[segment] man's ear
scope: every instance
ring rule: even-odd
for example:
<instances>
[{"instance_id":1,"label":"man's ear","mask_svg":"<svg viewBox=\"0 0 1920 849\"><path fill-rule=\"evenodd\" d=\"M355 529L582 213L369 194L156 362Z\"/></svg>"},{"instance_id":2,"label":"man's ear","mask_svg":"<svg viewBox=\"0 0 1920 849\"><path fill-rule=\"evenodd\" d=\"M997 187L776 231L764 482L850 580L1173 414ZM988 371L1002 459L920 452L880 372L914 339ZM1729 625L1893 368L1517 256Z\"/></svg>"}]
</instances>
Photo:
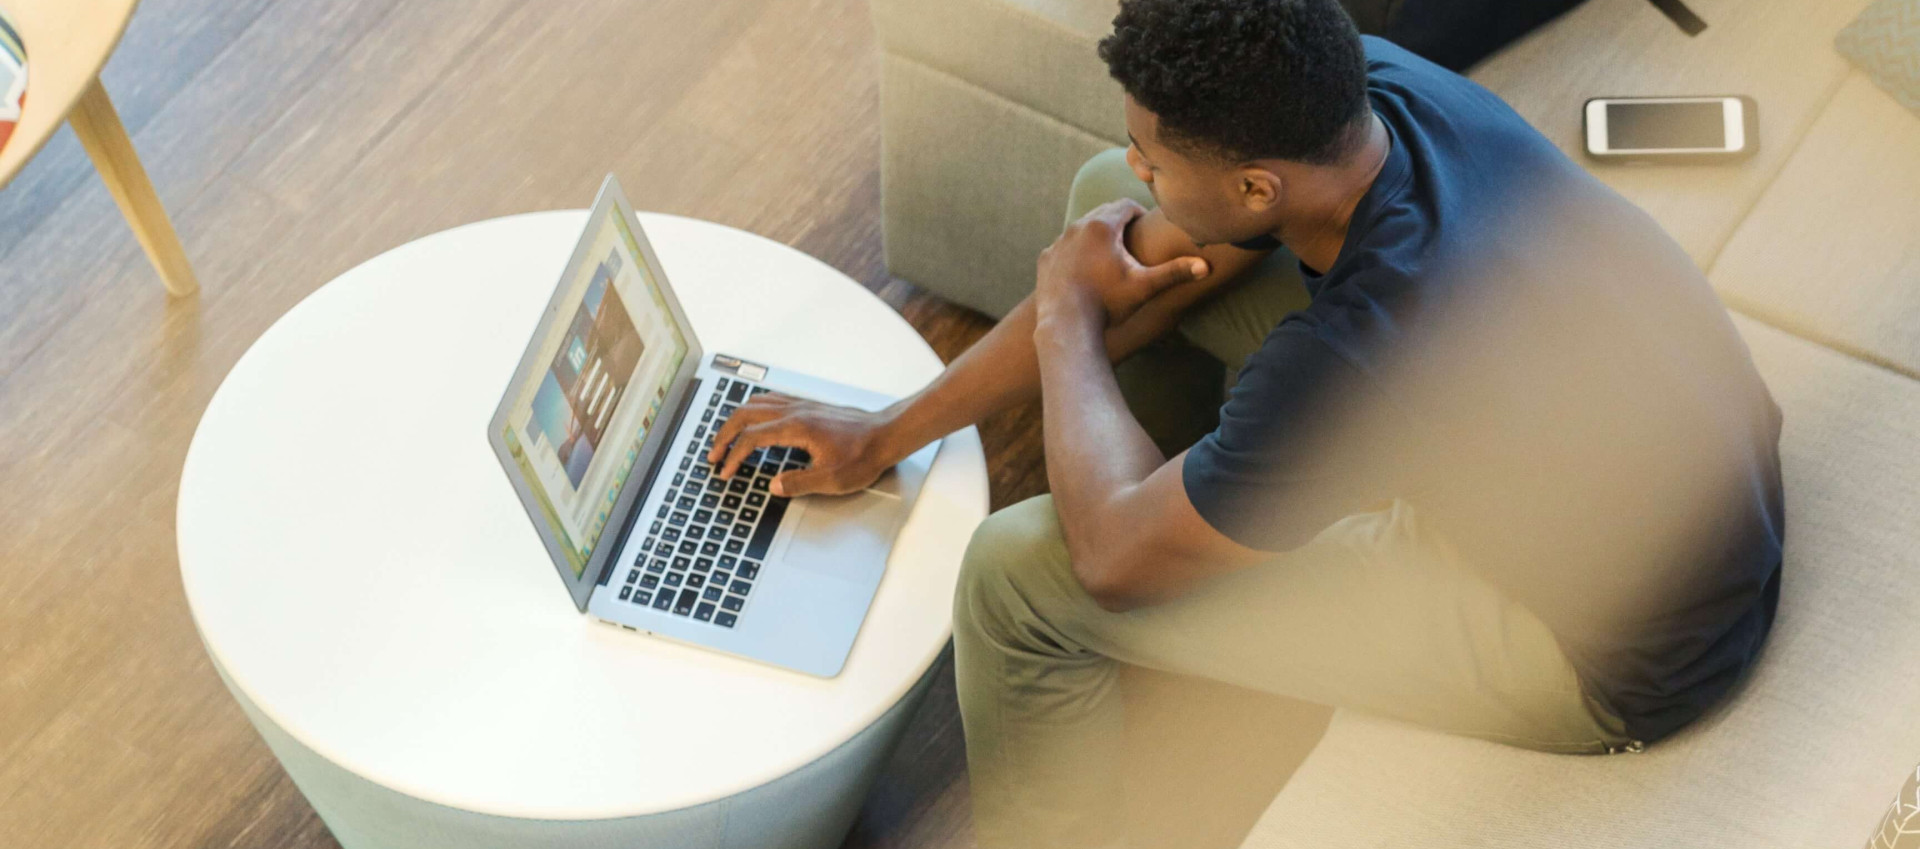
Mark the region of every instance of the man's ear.
<instances>
[{"instance_id":1,"label":"man's ear","mask_svg":"<svg viewBox=\"0 0 1920 849\"><path fill-rule=\"evenodd\" d=\"M1236 175L1238 196L1245 207L1252 212L1265 212L1278 205L1284 188L1284 182L1280 176L1267 169L1251 165L1240 167Z\"/></svg>"}]
</instances>

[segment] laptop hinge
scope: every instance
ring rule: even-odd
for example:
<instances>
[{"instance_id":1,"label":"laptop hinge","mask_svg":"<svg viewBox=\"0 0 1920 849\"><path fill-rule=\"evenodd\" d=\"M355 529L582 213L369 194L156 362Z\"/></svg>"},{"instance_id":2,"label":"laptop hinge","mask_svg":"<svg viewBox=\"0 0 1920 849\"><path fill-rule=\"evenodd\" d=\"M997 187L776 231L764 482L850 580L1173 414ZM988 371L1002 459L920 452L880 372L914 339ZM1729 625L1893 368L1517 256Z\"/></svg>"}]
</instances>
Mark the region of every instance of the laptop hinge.
<instances>
[{"instance_id":1,"label":"laptop hinge","mask_svg":"<svg viewBox=\"0 0 1920 849\"><path fill-rule=\"evenodd\" d=\"M655 479L667 457L672 453L672 444L669 440L655 455L641 480L639 492L643 494L636 498L616 538L624 544L644 507L646 494L652 491ZM668 434L676 434L693 401L699 394L703 379L696 377L690 380L687 389L666 425ZM609 556L597 581L598 586L606 586L615 570L617 558Z\"/></svg>"}]
</instances>

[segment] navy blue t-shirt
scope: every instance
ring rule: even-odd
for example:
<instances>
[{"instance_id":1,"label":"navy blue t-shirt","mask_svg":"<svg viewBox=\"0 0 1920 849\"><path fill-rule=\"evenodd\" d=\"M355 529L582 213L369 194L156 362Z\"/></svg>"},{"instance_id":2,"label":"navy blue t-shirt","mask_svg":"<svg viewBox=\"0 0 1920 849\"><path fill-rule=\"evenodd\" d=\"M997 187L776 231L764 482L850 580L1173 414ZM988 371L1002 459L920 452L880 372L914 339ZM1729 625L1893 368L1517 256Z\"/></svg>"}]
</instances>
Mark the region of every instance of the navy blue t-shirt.
<instances>
[{"instance_id":1,"label":"navy blue t-shirt","mask_svg":"<svg viewBox=\"0 0 1920 849\"><path fill-rule=\"evenodd\" d=\"M1244 367L1221 413L1220 426L1191 449L1182 468L1187 495L1207 522L1242 545L1273 552L1296 548L1341 518L1404 498L1464 563L1523 604L1552 629L1589 692L1623 717L1632 736L1651 743L1694 719L1729 690L1759 651L1777 604L1784 522L1778 459L1780 415L1729 317L1688 255L1645 213L1589 175L1486 89L1385 41L1368 36L1369 98L1391 139L1385 164L1354 211L1338 257L1323 271L1302 266L1312 303L1276 326Z\"/></svg>"}]
</instances>

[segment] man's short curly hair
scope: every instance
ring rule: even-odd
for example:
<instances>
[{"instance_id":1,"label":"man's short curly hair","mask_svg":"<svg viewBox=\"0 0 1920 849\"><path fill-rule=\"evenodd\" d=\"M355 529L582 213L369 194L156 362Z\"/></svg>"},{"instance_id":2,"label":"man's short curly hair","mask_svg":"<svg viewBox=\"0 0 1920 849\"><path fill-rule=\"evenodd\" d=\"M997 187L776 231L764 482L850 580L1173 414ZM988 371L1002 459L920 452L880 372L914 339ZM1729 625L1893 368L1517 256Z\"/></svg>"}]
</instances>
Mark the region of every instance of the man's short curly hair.
<instances>
[{"instance_id":1,"label":"man's short curly hair","mask_svg":"<svg viewBox=\"0 0 1920 849\"><path fill-rule=\"evenodd\" d=\"M1185 153L1239 161L1274 158L1319 164L1337 162L1346 151L1351 129L1368 114L1365 55L1354 23L1336 0L1122 0L1112 33L1097 46L1112 75L1137 102L1158 117L1162 141Z\"/></svg>"}]
</instances>

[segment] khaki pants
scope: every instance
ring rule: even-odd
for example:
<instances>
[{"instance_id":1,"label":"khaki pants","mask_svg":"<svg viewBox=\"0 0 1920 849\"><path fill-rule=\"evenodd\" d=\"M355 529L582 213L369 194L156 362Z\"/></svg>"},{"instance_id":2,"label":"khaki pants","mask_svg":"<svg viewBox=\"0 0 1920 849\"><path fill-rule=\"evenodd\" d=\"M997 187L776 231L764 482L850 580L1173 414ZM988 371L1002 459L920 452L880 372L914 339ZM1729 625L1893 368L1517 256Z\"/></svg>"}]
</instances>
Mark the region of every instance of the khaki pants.
<instances>
[{"instance_id":1,"label":"khaki pants","mask_svg":"<svg viewBox=\"0 0 1920 849\"><path fill-rule=\"evenodd\" d=\"M954 608L956 678L964 724L978 844L982 847L1125 847L1117 807L1122 796L1119 664L1128 663L1393 718L1444 731L1550 752L1598 754L1635 747L1621 722L1587 696L1553 635L1536 617L1469 570L1406 501L1344 519L1269 563L1210 579L1174 601L1121 613L1104 611L1078 586L1049 496L1039 496L994 513L976 530L965 556ZM1170 455L1191 443L1190 429L1212 426L1188 411L1143 409L1218 394L1223 363L1237 368L1276 322L1304 298L1290 256L1265 265L1243 286L1195 311L1177 337L1118 368L1130 405ZM1089 161L1075 180L1069 218L1122 194L1152 203L1116 150ZM1188 379L1186 386L1155 385L1169 377Z\"/></svg>"}]
</instances>

